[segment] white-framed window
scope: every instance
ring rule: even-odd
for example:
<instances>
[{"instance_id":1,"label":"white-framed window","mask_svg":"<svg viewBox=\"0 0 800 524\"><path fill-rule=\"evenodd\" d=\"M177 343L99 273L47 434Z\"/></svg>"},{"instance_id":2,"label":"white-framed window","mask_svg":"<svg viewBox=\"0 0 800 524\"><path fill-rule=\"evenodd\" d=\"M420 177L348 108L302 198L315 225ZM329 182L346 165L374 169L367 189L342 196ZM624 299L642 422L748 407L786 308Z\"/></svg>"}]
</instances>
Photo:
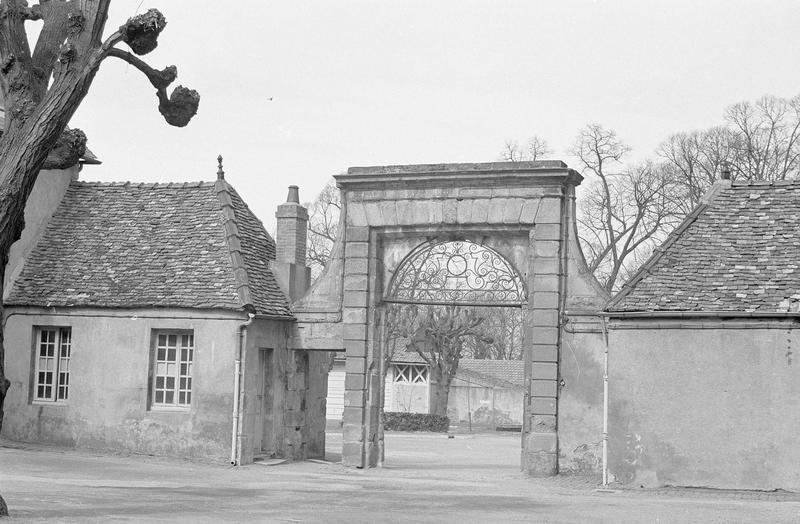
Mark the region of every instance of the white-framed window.
<instances>
[{"instance_id":1,"label":"white-framed window","mask_svg":"<svg viewBox=\"0 0 800 524\"><path fill-rule=\"evenodd\" d=\"M181 331L156 331L154 335L152 397L152 407L187 407L191 405L192 385L192 367L194 347L194 339L193 332Z\"/></svg>"},{"instance_id":2,"label":"white-framed window","mask_svg":"<svg viewBox=\"0 0 800 524\"><path fill-rule=\"evenodd\" d=\"M393 381L396 383L407 384L428 384L428 368L426 365L408 364L395 364Z\"/></svg>"},{"instance_id":3,"label":"white-framed window","mask_svg":"<svg viewBox=\"0 0 800 524\"><path fill-rule=\"evenodd\" d=\"M66 402L69 396L71 345L71 327L66 327L36 327L35 368L34 400L38 402Z\"/></svg>"}]
</instances>

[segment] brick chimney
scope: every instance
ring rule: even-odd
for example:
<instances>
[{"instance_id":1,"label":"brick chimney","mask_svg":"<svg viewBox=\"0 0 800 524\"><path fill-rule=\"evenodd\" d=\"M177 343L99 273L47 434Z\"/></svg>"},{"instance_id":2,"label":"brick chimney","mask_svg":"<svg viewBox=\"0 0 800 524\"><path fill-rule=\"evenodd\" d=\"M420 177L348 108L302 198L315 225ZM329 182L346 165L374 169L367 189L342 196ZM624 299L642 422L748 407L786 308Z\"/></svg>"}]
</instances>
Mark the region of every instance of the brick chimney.
<instances>
[{"instance_id":1,"label":"brick chimney","mask_svg":"<svg viewBox=\"0 0 800 524\"><path fill-rule=\"evenodd\" d=\"M306 267L308 212L299 202L299 187L291 184L288 191L287 201L283 204L279 205L276 214L277 221L276 238L276 257L274 272L279 284L284 292L291 301L297 300L304 294L310 285L310 268Z\"/></svg>"}]
</instances>

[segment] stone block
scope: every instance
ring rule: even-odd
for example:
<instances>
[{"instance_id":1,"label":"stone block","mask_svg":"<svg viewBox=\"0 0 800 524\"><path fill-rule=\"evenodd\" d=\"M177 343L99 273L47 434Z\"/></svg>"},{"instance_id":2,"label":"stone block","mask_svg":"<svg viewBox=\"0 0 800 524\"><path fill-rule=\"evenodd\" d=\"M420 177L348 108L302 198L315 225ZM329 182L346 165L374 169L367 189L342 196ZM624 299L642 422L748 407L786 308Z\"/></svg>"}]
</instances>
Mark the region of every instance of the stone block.
<instances>
[{"instance_id":1,"label":"stone block","mask_svg":"<svg viewBox=\"0 0 800 524\"><path fill-rule=\"evenodd\" d=\"M547 258L551 257L556 258L559 254L559 242L550 240L541 240L543 241L536 240L533 245L534 253L535 257L542 257Z\"/></svg>"},{"instance_id":2,"label":"stone block","mask_svg":"<svg viewBox=\"0 0 800 524\"><path fill-rule=\"evenodd\" d=\"M355 290L344 290L343 303L344 307L364 308L367 306L368 300L368 295L367 291Z\"/></svg>"},{"instance_id":3,"label":"stone block","mask_svg":"<svg viewBox=\"0 0 800 524\"><path fill-rule=\"evenodd\" d=\"M536 219L537 209L538 211L540 200L538 199L526 199L523 204L519 219L520 223L525 224L534 224Z\"/></svg>"},{"instance_id":4,"label":"stone block","mask_svg":"<svg viewBox=\"0 0 800 524\"><path fill-rule=\"evenodd\" d=\"M542 198L536 221L537 224L554 223L561 223L561 198Z\"/></svg>"},{"instance_id":5,"label":"stone block","mask_svg":"<svg viewBox=\"0 0 800 524\"><path fill-rule=\"evenodd\" d=\"M355 425L360 428L363 420L363 409L360 407L344 407L343 412L342 421L343 419L343 425Z\"/></svg>"},{"instance_id":6,"label":"stone block","mask_svg":"<svg viewBox=\"0 0 800 524\"><path fill-rule=\"evenodd\" d=\"M546 397L531 397L531 412L535 415L539 414L548 415L556 415L557 411L557 402L556 398Z\"/></svg>"},{"instance_id":7,"label":"stone block","mask_svg":"<svg viewBox=\"0 0 800 524\"><path fill-rule=\"evenodd\" d=\"M531 394L535 397L556 397L558 393L557 389L557 381L553 380L531 380Z\"/></svg>"},{"instance_id":8,"label":"stone block","mask_svg":"<svg viewBox=\"0 0 800 524\"><path fill-rule=\"evenodd\" d=\"M345 363L345 369L346 373L351 373L364 374L366 371L366 358L356 357L351 357L347 356ZM544 378L551 378L549 377L541 377Z\"/></svg>"},{"instance_id":9,"label":"stone block","mask_svg":"<svg viewBox=\"0 0 800 524\"><path fill-rule=\"evenodd\" d=\"M538 344L558 344L559 338L559 328L555 327L534 326L532 341Z\"/></svg>"},{"instance_id":10,"label":"stone block","mask_svg":"<svg viewBox=\"0 0 800 524\"><path fill-rule=\"evenodd\" d=\"M415 217L412 200L396 200L397 224L400 225L411 225L415 223Z\"/></svg>"},{"instance_id":11,"label":"stone block","mask_svg":"<svg viewBox=\"0 0 800 524\"><path fill-rule=\"evenodd\" d=\"M471 223L472 216L471 211L472 213L473 200L469 199L464 200L459 200L457 203L457 222L460 224L467 224Z\"/></svg>"},{"instance_id":12,"label":"stone block","mask_svg":"<svg viewBox=\"0 0 800 524\"><path fill-rule=\"evenodd\" d=\"M546 362L538 362L534 361L531 366L531 378L535 380L558 380L558 367L556 363Z\"/></svg>"},{"instance_id":13,"label":"stone block","mask_svg":"<svg viewBox=\"0 0 800 524\"><path fill-rule=\"evenodd\" d=\"M561 223L557 224L536 224L534 231L534 237L536 241L541 241L552 240L559 241L561 238Z\"/></svg>"},{"instance_id":14,"label":"stone block","mask_svg":"<svg viewBox=\"0 0 800 524\"><path fill-rule=\"evenodd\" d=\"M541 292L533 291L532 301L530 299L531 307L535 309L557 309L559 306L559 294L555 292Z\"/></svg>"},{"instance_id":15,"label":"stone block","mask_svg":"<svg viewBox=\"0 0 800 524\"><path fill-rule=\"evenodd\" d=\"M442 223L450 224L454 224L457 222L458 214L458 201L454 199L448 199L443 201L443 216Z\"/></svg>"},{"instance_id":16,"label":"stone block","mask_svg":"<svg viewBox=\"0 0 800 524\"><path fill-rule=\"evenodd\" d=\"M471 218L470 222L476 224L482 224L488 222L489 203L488 199L481 198L474 200L472 205L471 212Z\"/></svg>"},{"instance_id":17,"label":"stone block","mask_svg":"<svg viewBox=\"0 0 800 524\"><path fill-rule=\"evenodd\" d=\"M349 242L365 241L369 241L369 227L347 227L345 232L346 234L346 241Z\"/></svg>"},{"instance_id":18,"label":"stone block","mask_svg":"<svg viewBox=\"0 0 800 524\"><path fill-rule=\"evenodd\" d=\"M354 340L365 341L367 338L367 324L345 324L343 327L343 338L346 340Z\"/></svg>"},{"instance_id":19,"label":"stone block","mask_svg":"<svg viewBox=\"0 0 800 524\"><path fill-rule=\"evenodd\" d=\"M539 362L558 362L558 344L540 344L534 343L532 346L532 352L533 360ZM533 338L534 342L537 339Z\"/></svg>"},{"instance_id":20,"label":"stone block","mask_svg":"<svg viewBox=\"0 0 800 524\"><path fill-rule=\"evenodd\" d=\"M364 406L365 398L365 392L362 390L346 390L344 396L344 407L353 407Z\"/></svg>"},{"instance_id":21,"label":"stone block","mask_svg":"<svg viewBox=\"0 0 800 524\"><path fill-rule=\"evenodd\" d=\"M558 326L559 314L558 310L554 308L555 309L533 309L531 312L531 325L542 326Z\"/></svg>"},{"instance_id":22,"label":"stone block","mask_svg":"<svg viewBox=\"0 0 800 524\"><path fill-rule=\"evenodd\" d=\"M544 415L539 414L530 416L530 427L532 432L557 432L557 417L554 415Z\"/></svg>"},{"instance_id":23,"label":"stone block","mask_svg":"<svg viewBox=\"0 0 800 524\"><path fill-rule=\"evenodd\" d=\"M523 449L529 452L538 452L557 453L558 449L558 440L557 433L553 432L531 432L523 436Z\"/></svg>"},{"instance_id":24,"label":"stone block","mask_svg":"<svg viewBox=\"0 0 800 524\"><path fill-rule=\"evenodd\" d=\"M381 225L386 226L394 226L398 224L396 205L394 201L388 200L380 203L381 207L382 220Z\"/></svg>"},{"instance_id":25,"label":"stone block","mask_svg":"<svg viewBox=\"0 0 800 524\"><path fill-rule=\"evenodd\" d=\"M424 224L439 224L444 223L443 206L443 200L430 200L428 208L429 213L428 216L428 221Z\"/></svg>"},{"instance_id":26,"label":"stone block","mask_svg":"<svg viewBox=\"0 0 800 524\"><path fill-rule=\"evenodd\" d=\"M367 320L367 309L364 307L343 307L343 322L347 324L365 324Z\"/></svg>"},{"instance_id":27,"label":"stone block","mask_svg":"<svg viewBox=\"0 0 800 524\"><path fill-rule=\"evenodd\" d=\"M364 258L368 257L369 251L369 242L364 242L348 241L345 245L345 257L357 257Z\"/></svg>"},{"instance_id":28,"label":"stone block","mask_svg":"<svg viewBox=\"0 0 800 524\"><path fill-rule=\"evenodd\" d=\"M359 468L363 467L362 456L363 444L359 442L350 442L344 441L342 449L342 464L347 467L355 467Z\"/></svg>"},{"instance_id":29,"label":"stone block","mask_svg":"<svg viewBox=\"0 0 800 524\"><path fill-rule=\"evenodd\" d=\"M346 357L366 357L366 352L367 348L366 341L360 340L344 340L343 343L345 347Z\"/></svg>"},{"instance_id":30,"label":"stone block","mask_svg":"<svg viewBox=\"0 0 800 524\"><path fill-rule=\"evenodd\" d=\"M504 209L503 219L503 223L508 224L517 224L521 215L522 207L525 201L517 197L508 199Z\"/></svg>"},{"instance_id":31,"label":"stone block","mask_svg":"<svg viewBox=\"0 0 800 524\"><path fill-rule=\"evenodd\" d=\"M557 257L545 258L536 258L534 257L532 265L534 273L538 275L551 274L558 274L560 267L559 260Z\"/></svg>"},{"instance_id":32,"label":"stone block","mask_svg":"<svg viewBox=\"0 0 800 524\"><path fill-rule=\"evenodd\" d=\"M522 454L522 472L529 476L538 478L554 476L558 474L558 453L553 453L530 451L523 449Z\"/></svg>"},{"instance_id":33,"label":"stone block","mask_svg":"<svg viewBox=\"0 0 800 524\"><path fill-rule=\"evenodd\" d=\"M501 198L492 198L489 202L489 208L488 212L487 223L496 224L503 223L503 219L505 212L506 205L509 199Z\"/></svg>"},{"instance_id":34,"label":"stone block","mask_svg":"<svg viewBox=\"0 0 800 524\"><path fill-rule=\"evenodd\" d=\"M421 201L411 201L411 210L413 215L412 224L430 224L430 217L433 212L431 209L432 202L423 200Z\"/></svg>"},{"instance_id":35,"label":"stone block","mask_svg":"<svg viewBox=\"0 0 800 524\"><path fill-rule=\"evenodd\" d=\"M382 211L384 206L384 201L368 201L364 203L367 221L370 226L382 226L384 222Z\"/></svg>"},{"instance_id":36,"label":"stone block","mask_svg":"<svg viewBox=\"0 0 800 524\"><path fill-rule=\"evenodd\" d=\"M368 278L366 274L352 274L350 275L346 275L344 279L344 290L361 290L366 291L368 288Z\"/></svg>"},{"instance_id":37,"label":"stone block","mask_svg":"<svg viewBox=\"0 0 800 524\"><path fill-rule=\"evenodd\" d=\"M551 274L534 274L532 279L531 289L538 292L559 292L559 276Z\"/></svg>"},{"instance_id":38,"label":"stone block","mask_svg":"<svg viewBox=\"0 0 800 524\"><path fill-rule=\"evenodd\" d=\"M343 425L342 432L342 438L344 442L361 442L363 439L363 428L359 425L351 424Z\"/></svg>"},{"instance_id":39,"label":"stone block","mask_svg":"<svg viewBox=\"0 0 800 524\"><path fill-rule=\"evenodd\" d=\"M363 203L359 202L349 202L347 206L347 211L346 224L349 226L367 226L368 223Z\"/></svg>"},{"instance_id":40,"label":"stone block","mask_svg":"<svg viewBox=\"0 0 800 524\"><path fill-rule=\"evenodd\" d=\"M351 373L345 375L345 390L365 390L365 375L361 374Z\"/></svg>"},{"instance_id":41,"label":"stone block","mask_svg":"<svg viewBox=\"0 0 800 524\"><path fill-rule=\"evenodd\" d=\"M345 275L349 275L360 274L364 275L368 274L368 260L365 258L351 258L345 260L344 269Z\"/></svg>"}]
</instances>

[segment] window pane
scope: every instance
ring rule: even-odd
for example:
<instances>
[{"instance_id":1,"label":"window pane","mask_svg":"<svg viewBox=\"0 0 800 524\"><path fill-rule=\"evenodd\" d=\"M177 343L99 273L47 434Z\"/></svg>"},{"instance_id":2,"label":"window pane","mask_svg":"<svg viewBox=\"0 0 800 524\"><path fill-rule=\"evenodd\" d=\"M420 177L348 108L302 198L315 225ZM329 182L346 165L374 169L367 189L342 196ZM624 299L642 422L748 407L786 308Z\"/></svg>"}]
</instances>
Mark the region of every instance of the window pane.
<instances>
[{"instance_id":1,"label":"window pane","mask_svg":"<svg viewBox=\"0 0 800 524\"><path fill-rule=\"evenodd\" d=\"M156 377L156 388L159 389L163 389L164 387L164 378L163 376L160 376Z\"/></svg>"},{"instance_id":2,"label":"window pane","mask_svg":"<svg viewBox=\"0 0 800 524\"><path fill-rule=\"evenodd\" d=\"M168 346L169 346L173 347L177 345L177 335L169 335L168 338Z\"/></svg>"},{"instance_id":3,"label":"window pane","mask_svg":"<svg viewBox=\"0 0 800 524\"><path fill-rule=\"evenodd\" d=\"M163 403L164 401L164 392L162 391L156 391L155 396L155 402L158 403Z\"/></svg>"},{"instance_id":4,"label":"window pane","mask_svg":"<svg viewBox=\"0 0 800 524\"><path fill-rule=\"evenodd\" d=\"M160 346L157 350L157 360L162 361L164 361L166 357L166 349Z\"/></svg>"},{"instance_id":5,"label":"window pane","mask_svg":"<svg viewBox=\"0 0 800 524\"><path fill-rule=\"evenodd\" d=\"M175 361L176 359L176 348L172 347L169 347L167 353L167 360L170 361Z\"/></svg>"},{"instance_id":6,"label":"window pane","mask_svg":"<svg viewBox=\"0 0 800 524\"><path fill-rule=\"evenodd\" d=\"M164 403L168 404L172 404L174 401L174 391L166 391L165 394L165 398Z\"/></svg>"}]
</instances>

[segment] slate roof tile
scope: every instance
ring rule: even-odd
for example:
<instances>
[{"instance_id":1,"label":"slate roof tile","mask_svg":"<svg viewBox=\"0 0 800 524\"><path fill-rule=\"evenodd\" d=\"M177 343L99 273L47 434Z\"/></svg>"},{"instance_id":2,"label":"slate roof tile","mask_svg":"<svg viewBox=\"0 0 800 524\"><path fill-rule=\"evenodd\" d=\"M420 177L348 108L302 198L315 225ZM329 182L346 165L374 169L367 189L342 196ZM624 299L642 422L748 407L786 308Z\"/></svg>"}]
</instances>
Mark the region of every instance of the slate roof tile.
<instances>
[{"instance_id":1,"label":"slate roof tile","mask_svg":"<svg viewBox=\"0 0 800 524\"><path fill-rule=\"evenodd\" d=\"M700 206L665 241L645 264L607 305L607 312L685 311L712 312L754 311L765 312L787 312L800 310L800 300L794 297L800 293L800 182L783 181L774 183L734 184L717 192L708 203Z\"/></svg>"},{"instance_id":2,"label":"slate roof tile","mask_svg":"<svg viewBox=\"0 0 800 524\"><path fill-rule=\"evenodd\" d=\"M286 298L280 290L270 269L270 261L275 259L275 243L233 188L221 179L215 183L106 183L72 182L37 245L26 260L23 270L13 285L7 304L39 306L160 307L213 308L242 310L288 318L292 317Z\"/></svg>"}]
</instances>

